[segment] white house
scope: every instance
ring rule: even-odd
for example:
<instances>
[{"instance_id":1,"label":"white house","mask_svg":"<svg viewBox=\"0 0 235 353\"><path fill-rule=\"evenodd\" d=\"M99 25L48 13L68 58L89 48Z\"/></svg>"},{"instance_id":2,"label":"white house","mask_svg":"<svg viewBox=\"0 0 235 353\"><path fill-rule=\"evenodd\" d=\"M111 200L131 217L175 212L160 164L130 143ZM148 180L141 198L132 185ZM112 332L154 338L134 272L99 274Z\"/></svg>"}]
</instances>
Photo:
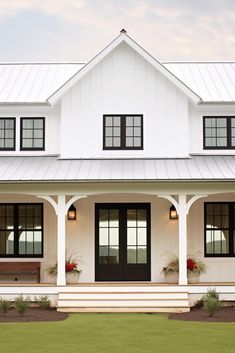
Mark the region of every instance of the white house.
<instances>
[{"instance_id":1,"label":"white house","mask_svg":"<svg viewBox=\"0 0 235 353\"><path fill-rule=\"evenodd\" d=\"M18 293L37 295L48 294L60 311L187 311L193 300L201 296L210 287L217 288L225 300L235 299L235 62L182 62L160 63L122 30L118 37L86 64L77 63L57 64L38 63L26 64L0 64L0 296L13 297ZM186 258L197 255L208 265L198 284L188 284ZM162 270L171 254L179 255L179 284L166 284ZM65 261L75 254L82 269L78 285L66 285ZM56 285L48 272L48 268L57 263ZM71 206L76 208L76 220L68 220L67 213ZM169 219L169 209L173 204L178 214L178 219Z\"/></svg>"}]
</instances>

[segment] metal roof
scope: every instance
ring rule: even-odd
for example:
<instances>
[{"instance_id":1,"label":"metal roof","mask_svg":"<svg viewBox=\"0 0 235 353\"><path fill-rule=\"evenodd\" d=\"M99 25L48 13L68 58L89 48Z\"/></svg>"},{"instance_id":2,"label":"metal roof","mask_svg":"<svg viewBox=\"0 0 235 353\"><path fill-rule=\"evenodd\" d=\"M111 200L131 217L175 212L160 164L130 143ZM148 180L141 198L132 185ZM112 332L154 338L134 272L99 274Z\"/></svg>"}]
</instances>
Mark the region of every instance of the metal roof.
<instances>
[{"instance_id":1,"label":"metal roof","mask_svg":"<svg viewBox=\"0 0 235 353\"><path fill-rule=\"evenodd\" d=\"M0 103L45 103L48 97L53 93L74 75L84 66L84 64L76 63L67 64L51 63L28 63L24 64L0 64Z\"/></svg>"},{"instance_id":2,"label":"metal roof","mask_svg":"<svg viewBox=\"0 0 235 353\"><path fill-rule=\"evenodd\" d=\"M0 182L38 181L42 182L53 181L53 182L60 181L130 181L128 180L137 181L148 180L155 181L177 181L230 180L235 181L235 156L192 156L191 158L177 159L115 159L107 159L77 160L73 159L69 160L65 160L59 159L55 156L29 156L25 157L21 156L0 156Z\"/></svg>"},{"instance_id":3,"label":"metal roof","mask_svg":"<svg viewBox=\"0 0 235 353\"><path fill-rule=\"evenodd\" d=\"M0 104L15 103L46 103L48 98L52 95L83 68L85 64L79 63L42 63L6 64L0 63ZM235 62L166 62L162 64L181 81L200 97L205 102L235 102Z\"/></svg>"},{"instance_id":4,"label":"metal roof","mask_svg":"<svg viewBox=\"0 0 235 353\"><path fill-rule=\"evenodd\" d=\"M207 102L235 102L235 62L167 62L162 64L178 78L194 91L197 95L201 97L202 101Z\"/></svg>"}]
</instances>

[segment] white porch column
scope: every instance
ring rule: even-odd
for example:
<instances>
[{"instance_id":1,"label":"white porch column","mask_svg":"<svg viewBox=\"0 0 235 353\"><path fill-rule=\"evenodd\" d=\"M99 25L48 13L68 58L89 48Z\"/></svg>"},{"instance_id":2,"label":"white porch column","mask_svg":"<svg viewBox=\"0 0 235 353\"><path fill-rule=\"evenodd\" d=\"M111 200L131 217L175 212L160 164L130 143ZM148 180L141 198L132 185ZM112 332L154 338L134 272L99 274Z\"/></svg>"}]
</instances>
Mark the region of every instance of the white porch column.
<instances>
[{"instance_id":1,"label":"white porch column","mask_svg":"<svg viewBox=\"0 0 235 353\"><path fill-rule=\"evenodd\" d=\"M66 209L66 202L65 195L58 195L57 212L57 285L65 285L66 283L65 269L66 255L66 225L65 218L67 210Z\"/></svg>"},{"instance_id":2,"label":"white porch column","mask_svg":"<svg viewBox=\"0 0 235 353\"><path fill-rule=\"evenodd\" d=\"M179 225L178 223L179 229L179 285L187 285L188 281L187 276L187 203L186 196L185 194L181 194L179 195L178 206L178 215Z\"/></svg>"}]
</instances>

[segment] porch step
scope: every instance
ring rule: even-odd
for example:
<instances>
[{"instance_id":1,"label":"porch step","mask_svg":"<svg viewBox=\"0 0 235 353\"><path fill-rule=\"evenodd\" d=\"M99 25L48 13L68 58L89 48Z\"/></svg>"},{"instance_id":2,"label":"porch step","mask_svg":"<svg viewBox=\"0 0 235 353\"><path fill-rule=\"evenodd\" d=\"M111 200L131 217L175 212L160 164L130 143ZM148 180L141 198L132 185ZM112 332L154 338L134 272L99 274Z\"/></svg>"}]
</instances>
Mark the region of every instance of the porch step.
<instances>
[{"instance_id":1,"label":"porch step","mask_svg":"<svg viewBox=\"0 0 235 353\"><path fill-rule=\"evenodd\" d=\"M190 310L189 303L188 293L183 287L179 288L178 286L170 287L144 286L116 286L115 285L106 287L102 286L89 287L84 286L68 287L64 287L63 291L59 292L57 310L67 312L184 312Z\"/></svg>"}]
</instances>

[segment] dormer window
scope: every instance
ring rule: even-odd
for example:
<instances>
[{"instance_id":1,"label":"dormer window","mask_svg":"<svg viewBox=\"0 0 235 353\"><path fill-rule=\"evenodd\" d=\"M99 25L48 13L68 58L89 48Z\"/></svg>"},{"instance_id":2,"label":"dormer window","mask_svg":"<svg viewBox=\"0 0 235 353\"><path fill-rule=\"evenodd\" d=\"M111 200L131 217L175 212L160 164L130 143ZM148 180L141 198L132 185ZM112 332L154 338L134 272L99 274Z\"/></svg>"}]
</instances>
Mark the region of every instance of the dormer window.
<instances>
[{"instance_id":1,"label":"dormer window","mask_svg":"<svg viewBox=\"0 0 235 353\"><path fill-rule=\"evenodd\" d=\"M143 150L143 115L103 115L103 149L106 150Z\"/></svg>"},{"instance_id":2,"label":"dormer window","mask_svg":"<svg viewBox=\"0 0 235 353\"><path fill-rule=\"evenodd\" d=\"M45 118L30 118L26 117L28 118L21 118L20 145L20 150L25 150L29 151L34 150L44 150L45 148Z\"/></svg>"},{"instance_id":3,"label":"dormer window","mask_svg":"<svg viewBox=\"0 0 235 353\"><path fill-rule=\"evenodd\" d=\"M235 117L227 116L217 116L219 117L211 116L204 116L204 149L235 149Z\"/></svg>"}]
</instances>

